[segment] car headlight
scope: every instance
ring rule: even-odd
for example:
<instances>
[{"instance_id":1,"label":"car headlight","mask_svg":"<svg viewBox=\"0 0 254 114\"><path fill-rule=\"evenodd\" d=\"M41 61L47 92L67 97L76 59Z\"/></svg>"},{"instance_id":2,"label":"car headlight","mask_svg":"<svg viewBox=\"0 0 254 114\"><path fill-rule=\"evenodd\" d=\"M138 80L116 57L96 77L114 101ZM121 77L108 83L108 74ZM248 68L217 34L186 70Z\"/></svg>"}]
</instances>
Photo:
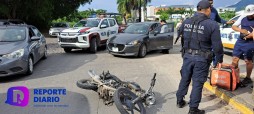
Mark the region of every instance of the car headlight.
<instances>
[{"instance_id":1,"label":"car headlight","mask_svg":"<svg viewBox=\"0 0 254 114\"><path fill-rule=\"evenodd\" d=\"M127 43L127 45L135 45L139 44L139 41L138 40L134 40L134 41Z\"/></svg>"},{"instance_id":2,"label":"car headlight","mask_svg":"<svg viewBox=\"0 0 254 114\"><path fill-rule=\"evenodd\" d=\"M13 52L9 54L4 55L1 57L11 59L18 58L22 57L24 54L24 49L20 49L18 50Z\"/></svg>"},{"instance_id":3,"label":"car headlight","mask_svg":"<svg viewBox=\"0 0 254 114\"><path fill-rule=\"evenodd\" d=\"M84 35L90 33L90 31L84 31L86 32L81 32L80 35Z\"/></svg>"}]
</instances>

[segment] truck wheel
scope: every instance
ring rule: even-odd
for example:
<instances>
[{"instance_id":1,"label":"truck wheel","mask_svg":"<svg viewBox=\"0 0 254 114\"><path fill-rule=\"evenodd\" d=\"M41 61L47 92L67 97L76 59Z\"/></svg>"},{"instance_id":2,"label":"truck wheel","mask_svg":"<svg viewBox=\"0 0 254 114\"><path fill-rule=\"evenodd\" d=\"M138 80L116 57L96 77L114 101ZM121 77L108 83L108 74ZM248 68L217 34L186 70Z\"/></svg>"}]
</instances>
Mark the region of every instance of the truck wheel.
<instances>
[{"instance_id":1,"label":"truck wheel","mask_svg":"<svg viewBox=\"0 0 254 114\"><path fill-rule=\"evenodd\" d=\"M72 49L70 48L64 48L64 50L66 53L70 53Z\"/></svg>"},{"instance_id":2,"label":"truck wheel","mask_svg":"<svg viewBox=\"0 0 254 114\"><path fill-rule=\"evenodd\" d=\"M96 38L93 38L90 43L90 52L92 53L96 53L97 51L97 45Z\"/></svg>"}]
</instances>

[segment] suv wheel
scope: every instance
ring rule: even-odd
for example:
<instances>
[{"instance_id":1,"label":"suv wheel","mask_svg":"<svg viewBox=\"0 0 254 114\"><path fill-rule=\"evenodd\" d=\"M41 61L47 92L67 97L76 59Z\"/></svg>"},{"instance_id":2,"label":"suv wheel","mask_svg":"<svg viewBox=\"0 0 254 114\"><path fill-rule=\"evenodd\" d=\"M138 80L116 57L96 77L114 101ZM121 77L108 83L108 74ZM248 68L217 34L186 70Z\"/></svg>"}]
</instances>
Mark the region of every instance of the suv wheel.
<instances>
[{"instance_id":1,"label":"suv wheel","mask_svg":"<svg viewBox=\"0 0 254 114\"><path fill-rule=\"evenodd\" d=\"M93 38L90 43L90 52L95 53L97 52L97 45L96 38Z\"/></svg>"},{"instance_id":2,"label":"suv wheel","mask_svg":"<svg viewBox=\"0 0 254 114\"><path fill-rule=\"evenodd\" d=\"M70 48L64 48L64 50L66 53L70 53L72 49Z\"/></svg>"},{"instance_id":3,"label":"suv wheel","mask_svg":"<svg viewBox=\"0 0 254 114\"><path fill-rule=\"evenodd\" d=\"M31 75L33 72L33 61L31 57L31 55L28 60L27 69L26 75L27 73L27 75Z\"/></svg>"}]
</instances>

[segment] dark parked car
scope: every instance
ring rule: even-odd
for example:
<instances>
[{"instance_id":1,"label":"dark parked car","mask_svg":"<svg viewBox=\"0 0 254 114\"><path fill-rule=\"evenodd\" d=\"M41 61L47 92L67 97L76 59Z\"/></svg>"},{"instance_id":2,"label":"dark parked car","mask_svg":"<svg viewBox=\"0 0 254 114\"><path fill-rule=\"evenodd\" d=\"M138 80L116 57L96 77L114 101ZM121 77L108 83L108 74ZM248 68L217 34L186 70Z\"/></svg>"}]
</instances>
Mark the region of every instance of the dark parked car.
<instances>
[{"instance_id":1,"label":"dark parked car","mask_svg":"<svg viewBox=\"0 0 254 114\"><path fill-rule=\"evenodd\" d=\"M161 28L163 27L159 24L161 23L153 22L145 22L141 23L135 23L129 26L125 29L124 33L120 33L114 37L110 38L107 42L107 48L110 54L122 56L136 56L141 57L141 58L146 56L147 52L154 50L161 50L165 53L168 53L169 49L173 48L174 25L174 23L169 23L165 25L167 29L164 33L161 33Z\"/></svg>"},{"instance_id":2,"label":"dark parked car","mask_svg":"<svg viewBox=\"0 0 254 114\"><path fill-rule=\"evenodd\" d=\"M7 76L17 74L28 74L28 75L33 73L33 65L37 62L42 58L46 59L47 57L47 47L45 38L39 31L36 27L29 25L21 25L7 24L3 26L0 25L0 77L3 76Z\"/></svg>"}]
</instances>

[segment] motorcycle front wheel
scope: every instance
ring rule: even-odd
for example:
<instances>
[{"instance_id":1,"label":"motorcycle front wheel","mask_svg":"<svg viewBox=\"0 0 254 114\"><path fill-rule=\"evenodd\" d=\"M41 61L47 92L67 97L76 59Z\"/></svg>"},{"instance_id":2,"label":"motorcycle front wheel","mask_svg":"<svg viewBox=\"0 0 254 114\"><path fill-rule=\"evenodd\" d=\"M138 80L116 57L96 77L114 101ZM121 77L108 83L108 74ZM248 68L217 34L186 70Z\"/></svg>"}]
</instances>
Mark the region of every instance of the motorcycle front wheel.
<instances>
[{"instance_id":1,"label":"motorcycle front wheel","mask_svg":"<svg viewBox=\"0 0 254 114\"><path fill-rule=\"evenodd\" d=\"M115 91L113 99L115 104L117 108L121 114L134 114L134 110L138 111L141 114L146 114L146 111L142 102L143 101L139 101L134 104L132 101L138 97L132 92L129 89L125 88L119 88Z\"/></svg>"},{"instance_id":2,"label":"motorcycle front wheel","mask_svg":"<svg viewBox=\"0 0 254 114\"><path fill-rule=\"evenodd\" d=\"M78 81L77 82L77 86L80 88L84 89L97 91L98 87L98 86L94 81L93 83L92 79L83 79Z\"/></svg>"}]
</instances>

